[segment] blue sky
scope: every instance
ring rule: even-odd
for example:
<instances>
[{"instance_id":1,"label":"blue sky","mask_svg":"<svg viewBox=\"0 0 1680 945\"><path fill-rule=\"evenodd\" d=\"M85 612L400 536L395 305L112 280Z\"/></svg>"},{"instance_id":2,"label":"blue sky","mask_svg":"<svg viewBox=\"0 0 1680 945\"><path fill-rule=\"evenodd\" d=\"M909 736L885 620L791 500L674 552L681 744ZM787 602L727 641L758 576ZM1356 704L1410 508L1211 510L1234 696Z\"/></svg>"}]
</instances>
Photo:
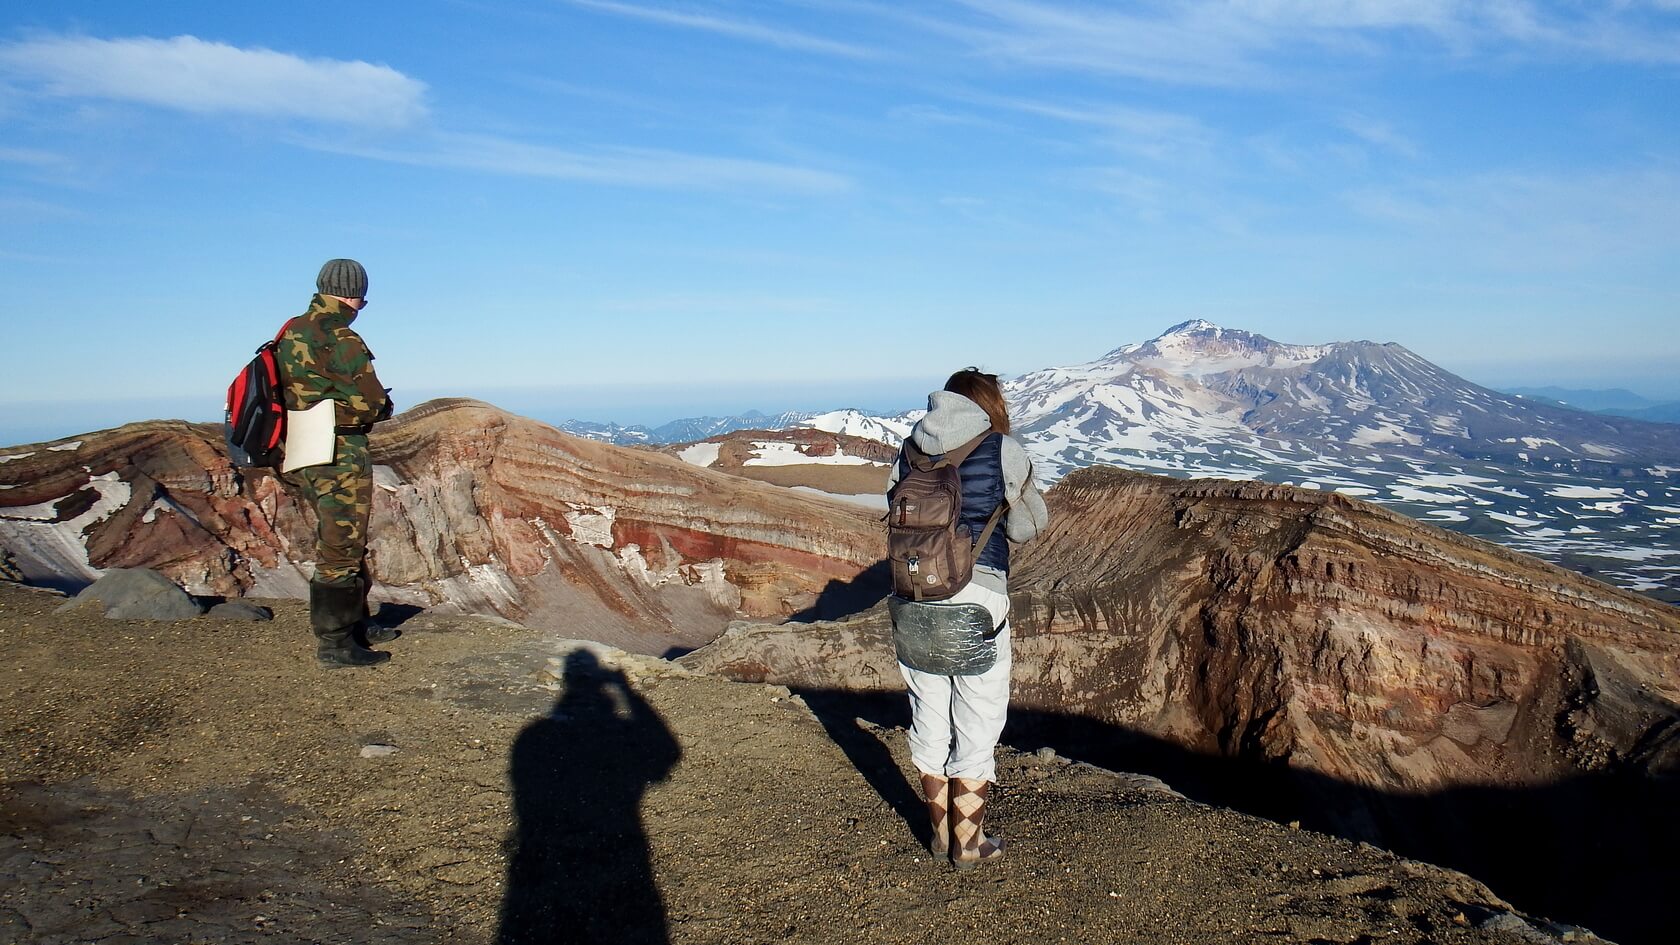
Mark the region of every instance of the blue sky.
<instances>
[{"instance_id":1,"label":"blue sky","mask_svg":"<svg viewBox=\"0 0 1680 945\"><path fill-rule=\"evenodd\" d=\"M322 260L353 255L371 270L370 305L359 323L402 407L442 393L479 396L535 415L644 422L748 408L911 407L952 368L975 363L1009 374L1086 360L1195 316L1291 342L1391 340L1487 385L1620 386L1680 398L1680 0L1234 0L1222 3L933 2L664 0L434 3L10 3L0 20L0 443L156 416L216 417L224 384L254 346L306 305Z\"/></svg>"}]
</instances>

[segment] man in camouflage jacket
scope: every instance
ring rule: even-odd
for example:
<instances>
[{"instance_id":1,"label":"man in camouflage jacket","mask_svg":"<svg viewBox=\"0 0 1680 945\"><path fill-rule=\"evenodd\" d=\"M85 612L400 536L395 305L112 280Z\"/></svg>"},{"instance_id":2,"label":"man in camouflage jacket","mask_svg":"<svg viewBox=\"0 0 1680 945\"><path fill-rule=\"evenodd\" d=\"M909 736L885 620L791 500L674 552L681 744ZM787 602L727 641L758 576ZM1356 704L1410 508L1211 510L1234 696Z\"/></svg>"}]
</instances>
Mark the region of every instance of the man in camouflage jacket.
<instances>
[{"instance_id":1,"label":"man in camouflage jacket","mask_svg":"<svg viewBox=\"0 0 1680 945\"><path fill-rule=\"evenodd\" d=\"M300 468L281 477L301 503L313 508L317 521L315 576L311 582L311 621L319 642L318 658L331 665L368 665L388 659L389 654L367 649L370 632L379 643L395 635L389 631L370 630L366 618L366 594L369 580L364 562L372 499L372 476L367 435L373 423L390 417L393 404L374 371L372 353L350 325L366 304L367 274L354 259L331 259L322 267L310 308L285 326L276 349L288 410L304 410L327 398L337 403L334 458L330 464Z\"/></svg>"}]
</instances>

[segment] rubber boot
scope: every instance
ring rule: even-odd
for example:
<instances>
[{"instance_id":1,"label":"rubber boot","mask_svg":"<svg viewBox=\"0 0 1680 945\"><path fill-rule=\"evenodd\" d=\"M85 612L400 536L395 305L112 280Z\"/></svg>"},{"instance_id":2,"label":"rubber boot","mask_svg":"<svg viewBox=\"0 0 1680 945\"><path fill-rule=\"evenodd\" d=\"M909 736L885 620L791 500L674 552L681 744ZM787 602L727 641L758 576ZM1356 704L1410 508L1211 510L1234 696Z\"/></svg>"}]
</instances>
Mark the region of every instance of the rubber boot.
<instances>
[{"instance_id":1,"label":"rubber boot","mask_svg":"<svg viewBox=\"0 0 1680 945\"><path fill-rule=\"evenodd\" d=\"M930 820L932 833L929 851L935 859L949 859L950 853L951 819L949 806L950 782L944 777L922 773L919 777Z\"/></svg>"},{"instance_id":2,"label":"rubber boot","mask_svg":"<svg viewBox=\"0 0 1680 945\"><path fill-rule=\"evenodd\" d=\"M318 661L331 666L361 666L377 664L389 659L389 654L368 649L356 641L356 628L362 621L362 592L357 584L337 585L310 582L310 606L312 627L318 639Z\"/></svg>"},{"instance_id":3,"label":"rubber boot","mask_svg":"<svg viewBox=\"0 0 1680 945\"><path fill-rule=\"evenodd\" d=\"M991 782L953 777L950 781L950 805L953 822L952 828L953 842L951 855L953 864L959 870L971 869L981 863L1001 859L1005 842L999 837L988 837L984 832L983 827L991 786Z\"/></svg>"},{"instance_id":4,"label":"rubber boot","mask_svg":"<svg viewBox=\"0 0 1680 945\"><path fill-rule=\"evenodd\" d=\"M368 595L371 589L371 580L364 574L358 578L361 601L361 618L357 623L354 635L356 642L363 647L391 642L401 635L401 631L394 627L387 627L374 620L368 602Z\"/></svg>"}]
</instances>

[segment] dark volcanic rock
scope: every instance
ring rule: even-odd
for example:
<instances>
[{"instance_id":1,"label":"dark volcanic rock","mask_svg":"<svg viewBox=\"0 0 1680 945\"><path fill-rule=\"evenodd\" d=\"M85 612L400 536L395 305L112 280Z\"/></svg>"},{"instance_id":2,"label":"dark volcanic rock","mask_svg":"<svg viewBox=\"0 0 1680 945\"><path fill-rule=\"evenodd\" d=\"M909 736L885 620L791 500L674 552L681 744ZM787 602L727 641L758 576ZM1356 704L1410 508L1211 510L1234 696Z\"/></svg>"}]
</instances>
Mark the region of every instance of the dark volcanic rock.
<instances>
[{"instance_id":1,"label":"dark volcanic rock","mask_svg":"<svg viewBox=\"0 0 1680 945\"><path fill-rule=\"evenodd\" d=\"M110 570L58 609L67 610L98 606L109 619L130 619L181 620L198 616L202 611L197 602L167 578L151 569L118 568Z\"/></svg>"},{"instance_id":2,"label":"dark volcanic rock","mask_svg":"<svg viewBox=\"0 0 1680 945\"><path fill-rule=\"evenodd\" d=\"M266 621L274 619L272 609L241 600L222 602L210 608L206 615L212 618L226 620L257 621Z\"/></svg>"}]
</instances>

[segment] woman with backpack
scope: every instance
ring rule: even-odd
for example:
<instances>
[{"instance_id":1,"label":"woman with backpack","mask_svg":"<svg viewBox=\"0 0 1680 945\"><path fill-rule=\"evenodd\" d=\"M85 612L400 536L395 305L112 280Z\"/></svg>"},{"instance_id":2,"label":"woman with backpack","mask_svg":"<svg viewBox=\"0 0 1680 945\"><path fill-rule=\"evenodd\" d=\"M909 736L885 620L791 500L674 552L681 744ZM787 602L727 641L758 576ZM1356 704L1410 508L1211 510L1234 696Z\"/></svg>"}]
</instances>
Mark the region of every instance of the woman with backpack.
<instances>
[{"instance_id":1,"label":"woman with backpack","mask_svg":"<svg viewBox=\"0 0 1680 945\"><path fill-rule=\"evenodd\" d=\"M912 430L889 478L889 556L893 558L895 639L913 713L909 742L932 823L931 852L964 869L1001 857L1004 842L983 832L990 787L996 776L995 749L1006 719L1011 664L1008 591L1009 543L1033 539L1048 523L1047 505L1033 481L1031 464L1021 444L1011 436L1007 406L996 376L970 368L953 373L943 389L929 395L929 410ZM915 518L938 507L942 476L945 490L960 487L960 504L940 539L929 521ZM954 555L939 545L955 536ZM919 539L907 525L923 525ZM966 618L970 626L951 630Z\"/></svg>"}]
</instances>

